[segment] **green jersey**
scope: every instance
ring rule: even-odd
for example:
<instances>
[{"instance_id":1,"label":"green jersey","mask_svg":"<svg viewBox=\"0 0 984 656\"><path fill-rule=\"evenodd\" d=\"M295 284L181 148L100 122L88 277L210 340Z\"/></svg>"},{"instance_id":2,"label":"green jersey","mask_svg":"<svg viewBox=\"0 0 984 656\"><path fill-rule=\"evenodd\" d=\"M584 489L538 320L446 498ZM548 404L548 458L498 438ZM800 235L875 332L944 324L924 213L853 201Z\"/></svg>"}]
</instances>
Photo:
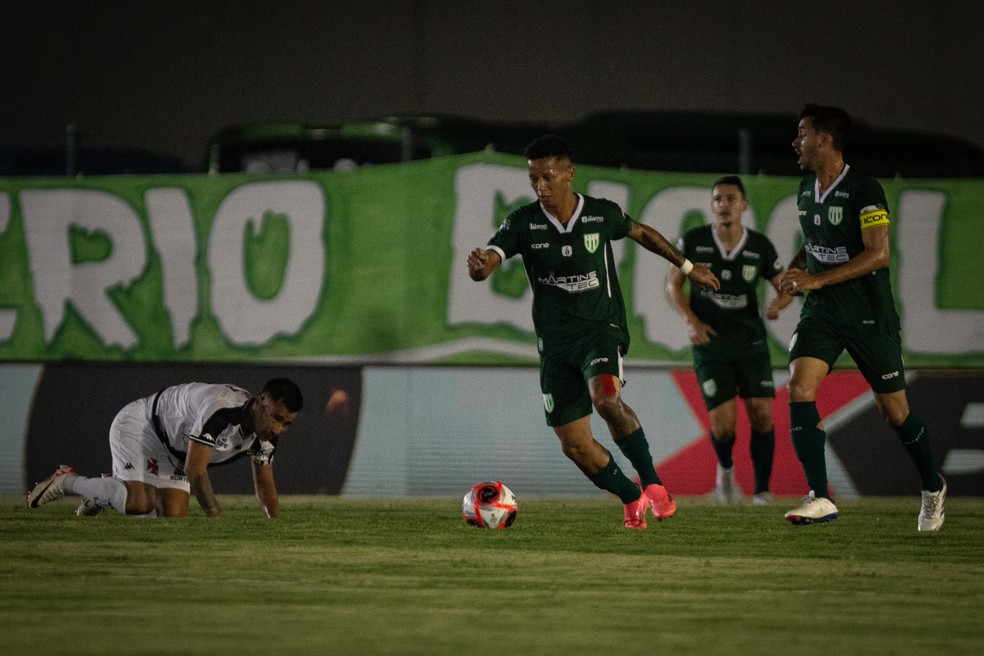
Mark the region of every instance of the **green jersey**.
<instances>
[{"instance_id":1,"label":"green jersey","mask_svg":"<svg viewBox=\"0 0 984 656\"><path fill-rule=\"evenodd\" d=\"M622 333L626 351L629 340L624 302L616 272L611 242L626 237L630 229L630 219L614 202L579 195L579 201L572 217L565 225L545 211L538 201L522 207L509 215L489 242L489 247L499 253L503 261L517 254L521 255L533 295L532 316L541 356L550 357L566 354L580 346L580 341L602 329L614 329Z\"/></svg>"},{"instance_id":2,"label":"green jersey","mask_svg":"<svg viewBox=\"0 0 984 656\"><path fill-rule=\"evenodd\" d=\"M815 274L840 266L863 252L862 229L889 224L888 206L881 185L873 178L854 173L848 165L844 171L822 195L815 175L807 175L800 183L798 199L799 219L804 236L808 272ZM876 331L898 332L900 324L892 293L889 268L885 267L864 276L808 292L800 317L821 317L853 333Z\"/></svg>"},{"instance_id":3,"label":"green jersey","mask_svg":"<svg viewBox=\"0 0 984 656\"><path fill-rule=\"evenodd\" d=\"M783 269L772 242L764 235L745 227L741 238L731 250L727 251L714 232L712 224L689 230L676 245L693 263L709 267L721 282L719 291L702 290L694 284L690 285L689 303L693 313L716 332L709 344L693 346L695 356L719 358L747 357L751 352L767 350L766 332L759 308L757 289L760 279L771 280Z\"/></svg>"}]
</instances>

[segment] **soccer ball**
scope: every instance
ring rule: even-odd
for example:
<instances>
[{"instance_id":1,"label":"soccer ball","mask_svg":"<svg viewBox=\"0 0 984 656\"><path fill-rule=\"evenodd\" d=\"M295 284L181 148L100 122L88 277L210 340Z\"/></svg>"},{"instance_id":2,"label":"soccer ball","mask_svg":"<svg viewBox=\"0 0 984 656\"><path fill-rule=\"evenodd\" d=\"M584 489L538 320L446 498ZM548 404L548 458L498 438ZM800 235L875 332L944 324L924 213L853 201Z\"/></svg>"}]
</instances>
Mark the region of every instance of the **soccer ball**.
<instances>
[{"instance_id":1,"label":"soccer ball","mask_svg":"<svg viewBox=\"0 0 984 656\"><path fill-rule=\"evenodd\" d=\"M482 528L503 529L508 527L514 522L517 512L517 504L513 492L505 485L499 481L479 483L471 487L463 499L463 517L467 524Z\"/></svg>"}]
</instances>

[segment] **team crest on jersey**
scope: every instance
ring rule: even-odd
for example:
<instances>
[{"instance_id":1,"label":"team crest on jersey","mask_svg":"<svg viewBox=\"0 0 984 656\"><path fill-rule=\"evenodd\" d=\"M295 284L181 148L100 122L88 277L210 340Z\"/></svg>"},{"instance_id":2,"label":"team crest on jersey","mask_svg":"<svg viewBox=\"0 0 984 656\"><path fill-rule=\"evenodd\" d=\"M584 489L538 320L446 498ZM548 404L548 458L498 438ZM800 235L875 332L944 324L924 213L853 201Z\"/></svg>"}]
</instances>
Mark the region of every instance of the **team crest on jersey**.
<instances>
[{"instance_id":1,"label":"team crest on jersey","mask_svg":"<svg viewBox=\"0 0 984 656\"><path fill-rule=\"evenodd\" d=\"M757 271L757 267L754 265L743 265L742 270L742 276L745 281L750 283L755 279Z\"/></svg>"},{"instance_id":2,"label":"team crest on jersey","mask_svg":"<svg viewBox=\"0 0 984 656\"><path fill-rule=\"evenodd\" d=\"M843 218L843 207L838 206L828 207L828 220L832 226L837 226L842 222Z\"/></svg>"},{"instance_id":3,"label":"team crest on jersey","mask_svg":"<svg viewBox=\"0 0 984 656\"><path fill-rule=\"evenodd\" d=\"M600 243L600 237L599 233L588 233L584 235L584 243L586 248L589 253L594 253L597 249Z\"/></svg>"}]
</instances>

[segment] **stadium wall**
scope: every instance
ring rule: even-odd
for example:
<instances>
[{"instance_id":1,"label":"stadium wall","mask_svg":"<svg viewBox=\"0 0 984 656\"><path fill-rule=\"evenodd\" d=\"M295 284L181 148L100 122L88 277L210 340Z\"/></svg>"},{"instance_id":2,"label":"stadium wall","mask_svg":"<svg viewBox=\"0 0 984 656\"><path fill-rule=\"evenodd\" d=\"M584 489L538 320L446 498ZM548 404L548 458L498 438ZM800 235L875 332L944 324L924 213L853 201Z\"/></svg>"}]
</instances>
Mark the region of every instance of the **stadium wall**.
<instances>
[{"instance_id":1,"label":"stadium wall","mask_svg":"<svg viewBox=\"0 0 984 656\"><path fill-rule=\"evenodd\" d=\"M505 480L519 496L585 497L600 494L562 454L551 430L545 426L536 368L524 366L329 366L286 364L155 364L62 362L45 364L0 363L0 413L0 493L19 493L64 462L92 475L110 471L108 428L116 412L129 401L175 383L199 380L234 383L256 391L271 376L286 375L296 379L305 394L305 408L282 442L276 460L277 483L282 494L327 494L354 497L460 496L473 483L488 479ZM855 370L836 370L824 383L819 404L828 432L827 458L832 487L840 499L868 495L913 495L918 489L918 479L894 433L880 420L867 387ZM713 489L715 460L708 438L708 424L695 376L689 369L634 365L628 369L624 396L641 417L661 476L677 495L704 495ZM954 495L984 495L984 373L967 370L921 370L909 375L910 402L931 428L935 455ZM803 495L806 485L789 440L785 371L777 370L775 494ZM248 464L242 460L210 470L219 493L252 493ZM735 460L739 482L747 494L752 486L747 419L741 411ZM331 390L345 390L351 402L349 412L333 412L326 405ZM591 421L598 440L611 447L606 428L595 414Z\"/></svg>"}]
</instances>

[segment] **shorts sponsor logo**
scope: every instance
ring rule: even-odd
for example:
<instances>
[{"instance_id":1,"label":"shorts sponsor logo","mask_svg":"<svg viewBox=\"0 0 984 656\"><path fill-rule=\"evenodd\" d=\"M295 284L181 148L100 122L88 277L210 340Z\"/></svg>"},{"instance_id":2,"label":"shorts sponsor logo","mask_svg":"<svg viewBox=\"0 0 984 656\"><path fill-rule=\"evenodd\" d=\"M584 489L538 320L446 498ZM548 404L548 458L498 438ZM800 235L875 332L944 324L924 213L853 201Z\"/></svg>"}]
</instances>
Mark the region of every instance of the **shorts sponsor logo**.
<instances>
[{"instance_id":1,"label":"shorts sponsor logo","mask_svg":"<svg viewBox=\"0 0 984 656\"><path fill-rule=\"evenodd\" d=\"M760 380L760 385L764 388L774 388L774 382L771 380L762 380L761 382Z\"/></svg>"},{"instance_id":2,"label":"shorts sponsor logo","mask_svg":"<svg viewBox=\"0 0 984 656\"><path fill-rule=\"evenodd\" d=\"M882 380L890 380L894 378L897 378L902 374L897 370L883 375L881 377Z\"/></svg>"},{"instance_id":3,"label":"shorts sponsor logo","mask_svg":"<svg viewBox=\"0 0 984 656\"><path fill-rule=\"evenodd\" d=\"M703 382L701 386L703 391L704 395L708 397L713 397L717 391L717 387L715 379L710 379Z\"/></svg>"},{"instance_id":4,"label":"shorts sponsor logo","mask_svg":"<svg viewBox=\"0 0 984 656\"><path fill-rule=\"evenodd\" d=\"M601 363L607 363L610 359L606 357L598 357L600 358L596 358L591 361L589 366L593 366L598 364Z\"/></svg>"},{"instance_id":5,"label":"shorts sponsor logo","mask_svg":"<svg viewBox=\"0 0 984 656\"><path fill-rule=\"evenodd\" d=\"M589 253L594 253L597 249L600 244L600 233L590 233L584 235L584 241L585 247Z\"/></svg>"}]
</instances>

